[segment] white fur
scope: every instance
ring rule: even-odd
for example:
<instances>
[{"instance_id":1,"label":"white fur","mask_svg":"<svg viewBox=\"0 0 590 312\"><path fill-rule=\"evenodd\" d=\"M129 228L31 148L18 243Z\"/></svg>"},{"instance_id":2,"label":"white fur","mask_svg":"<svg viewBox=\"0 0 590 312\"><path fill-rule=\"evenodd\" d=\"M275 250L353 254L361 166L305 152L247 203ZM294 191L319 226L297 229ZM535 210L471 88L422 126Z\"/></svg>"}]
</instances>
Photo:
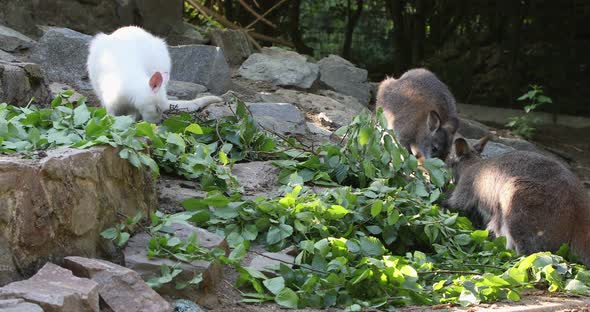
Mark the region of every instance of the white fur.
<instances>
[{"instance_id":1,"label":"white fur","mask_svg":"<svg viewBox=\"0 0 590 312\"><path fill-rule=\"evenodd\" d=\"M171 60L165 41L136 26L123 27L108 35L102 33L95 36L90 44L87 66L90 80L95 92L101 103L110 115L131 115L138 119L142 119L149 122L160 122L163 112L169 110L172 103L176 108L197 111L212 103L224 101L215 95L187 101L167 101L166 89L170 78L171 66ZM149 84L150 79L155 72L160 72L164 78L161 87L154 93Z\"/></svg>"}]
</instances>

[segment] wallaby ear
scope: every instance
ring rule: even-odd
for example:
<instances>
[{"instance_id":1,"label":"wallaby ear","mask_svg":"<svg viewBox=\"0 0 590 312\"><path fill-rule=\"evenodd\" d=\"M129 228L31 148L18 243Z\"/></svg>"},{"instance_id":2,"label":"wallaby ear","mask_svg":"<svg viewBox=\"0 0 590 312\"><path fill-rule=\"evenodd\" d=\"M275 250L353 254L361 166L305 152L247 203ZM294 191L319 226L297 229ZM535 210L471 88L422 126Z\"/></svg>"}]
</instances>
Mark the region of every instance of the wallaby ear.
<instances>
[{"instance_id":1,"label":"wallaby ear","mask_svg":"<svg viewBox=\"0 0 590 312\"><path fill-rule=\"evenodd\" d=\"M457 157L459 157L467 155L469 152L469 146L467 142L464 138L456 138L454 142L455 153Z\"/></svg>"},{"instance_id":2,"label":"wallaby ear","mask_svg":"<svg viewBox=\"0 0 590 312\"><path fill-rule=\"evenodd\" d=\"M430 112L427 118L427 126L430 131L433 132L439 129L441 125L441 121L440 117L436 111L430 111Z\"/></svg>"},{"instance_id":3,"label":"wallaby ear","mask_svg":"<svg viewBox=\"0 0 590 312\"><path fill-rule=\"evenodd\" d=\"M159 72L155 72L151 77L149 81L149 83L151 90L155 93L157 93L159 90L163 82L163 77L161 73Z\"/></svg>"},{"instance_id":4,"label":"wallaby ear","mask_svg":"<svg viewBox=\"0 0 590 312\"><path fill-rule=\"evenodd\" d=\"M473 149L478 153L481 154L483 151L487 143L491 138L491 136L490 134L486 134L485 136L480 139L477 143L473 145Z\"/></svg>"},{"instance_id":5,"label":"wallaby ear","mask_svg":"<svg viewBox=\"0 0 590 312\"><path fill-rule=\"evenodd\" d=\"M446 130L447 128L450 133L455 133L457 130L459 126L459 119L455 117L451 117L453 118L449 118L449 119L443 126Z\"/></svg>"}]
</instances>

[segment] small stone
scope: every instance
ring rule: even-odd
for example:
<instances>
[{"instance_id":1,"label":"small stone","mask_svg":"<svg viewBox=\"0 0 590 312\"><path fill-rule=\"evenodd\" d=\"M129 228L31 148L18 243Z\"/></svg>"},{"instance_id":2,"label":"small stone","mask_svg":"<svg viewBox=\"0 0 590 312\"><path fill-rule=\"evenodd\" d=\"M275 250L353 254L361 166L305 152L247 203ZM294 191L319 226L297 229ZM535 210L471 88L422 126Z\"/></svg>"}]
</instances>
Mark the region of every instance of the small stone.
<instances>
[{"instance_id":1,"label":"small stone","mask_svg":"<svg viewBox=\"0 0 590 312\"><path fill-rule=\"evenodd\" d=\"M278 86L292 86L307 89L311 87L318 77L319 69L318 65L313 63L308 62L306 57L294 52L274 47L272 48L264 48L262 53L254 53L242 64L239 70L240 75L251 80L256 80L269 81Z\"/></svg>"},{"instance_id":2,"label":"small stone","mask_svg":"<svg viewBox=\"0 0 590 312\"><path fill-rule=\"evenodd\" d=\"M245 197L254 197L263 196L269 198L279 196L282 194L278 180L280 169L272 164L272 161L252 161L254 162L240 163L235 164L233 168L232 173L238 181L239 185L243 187Z\"/></svg>"},{"instance_id":3,"label":"small stone","mask_svg":"<svg viewBox=\"0 0 590 312\"><path fill-rule=\"evenodd\" d=\"M256 122L257 122L264 128L278 133L284 135L297 135L295 134L305 135L308 131L303 113L294 105L290 103L251 103L248 106Z\"/></svg>"},{"instance_id":4,"label":"small stone","mask_svg":"<svg viewBox=\"0 0 590 312\"><path fill-rule=\"evenodd\" d=\"M320 74L319 81L329 88L334 90L337 92L355 97L361 104L366 105L369 103L371 95L371 87L367 81L368 74L367 70L355 67L353 64L339 56L335 55L329 55L318 62Z\"/></svg>"},{"instance_id":5,"label":"small stone","mask_svg":"<svg viewBox=\"0 0 590 312\"><path fill-rule=\"evenodd\" d=\"M105 304L113 311L117 312L121 311L132 312L168 312L172 309L167 301L165 300L146 284L136 272L127 268L102 260L79 257L66 257L64 266L69 269L77 276L91 279L98 284L98 291Z\"/></svg>"},{"instance_id":6,"label":"small stone","mask_svg":"<svg viewBox=\"0 0 590 312\"><path fill-rule=\"evenodd\" d=\"M206 310L205 310L198 305L193 302L189 300L184 299L180 299L175 301L175 303L174 312L206 312Z\"/></svg>"},{"instance_id":7,"label":"small stone","mask_svg":"<svg viewBox=\"0 0 590 312\"><path fill-rule=\"evenodd\" d=\"M275 269L278 269L279 265L283 264L290 267L294 264L295 258L292 256L282 252L272 253L274 252L265 252L253 258L248 267L256 270L266 274L270 276L276 276Z\"/></svg>"},{"instance_id":8,"label":"small stone","mask_svg":"<svg viewBox=\"0 0 590 312\"><path fill-rule=\"evenodd\" d=\"M51 263L48 263L42 268L34 276L27 280L12 283L0 288L0 298L20 298L38 305L42 307L45 312L99 312L99 304L98 285L93 281L73 276L72 272L68 270Z\"/></svg>"},{"instance_id":9,"label":"small stone","mask_svg":"<svg viewBox=\"0 0 590 312\"><path fill-rule=\"evenodd\" d=\"M189 281L197 274L202 273L203 281L197 286L190 286L183 289L176 289L174 283L168 283L155 290L163 295L186 298L201 304L206 304L217 300L214 290L223 277L222 265L220 263L201 260L197 260L190 263L180 262L169 259L161 258L148 259L146 247L151 237L146 233L139 233L131 238L127 246L124 251L125 257L125 263L127 267L135 271L145 280L160 276L161 266L165 264L170 267L174 267L183 270L175 279L182 281ZM186 224L175 223L171 225L172 235L181 239L185 239L193 233L196 233L199 244L203 247L209 249L216 248L220 248L228 252L229 248L223 237L217 235L196 227Z\"/></svg>"},{"instance_id":10,"label":"small stone","mask_svg":"<svg viewBox=\"0 0 590 312\"><path fill-rule=\"evenodd\" d=\"M231 86L229 67L225 59L223 50L221 48L204 45L183 45L168 47L172 61L172 68L171 79L181 81L197 83L206 86L213 94L224 94Z\"/></svg>"}]
</instances>

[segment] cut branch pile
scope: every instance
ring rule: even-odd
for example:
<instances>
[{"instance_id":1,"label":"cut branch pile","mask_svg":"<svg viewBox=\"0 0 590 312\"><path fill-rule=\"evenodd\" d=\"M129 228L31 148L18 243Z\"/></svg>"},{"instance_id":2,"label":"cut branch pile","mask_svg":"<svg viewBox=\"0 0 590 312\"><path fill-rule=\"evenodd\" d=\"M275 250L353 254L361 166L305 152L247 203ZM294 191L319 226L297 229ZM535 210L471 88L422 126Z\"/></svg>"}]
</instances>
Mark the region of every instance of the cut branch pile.
<instances>
[{"instance_id":1,"label":"cut branch pile","mask_svg":"<svg viewBox=\"0 0 590 312\"><path fill-rule=\"evenodd\" d=\"M224 16L200 3L196 0L185 0L191 5L201 14L208 18L214 19L226 28L234 30L243 31L251 43L259 50L261 49L261 45L255 40L259 40L274 43L293 48L296 46L292 42L258 33L253 31L252 27L259 22L262 22L275 29L278 27L264 17L283 4L290 0L283 0L279 1L265 12L261 15L249 5L247 4L245 0L239 0L240 5L243 7L255 17L255 20L245 27L240 26L236 23L229 20Z\"/></svg>"}]
</instances>

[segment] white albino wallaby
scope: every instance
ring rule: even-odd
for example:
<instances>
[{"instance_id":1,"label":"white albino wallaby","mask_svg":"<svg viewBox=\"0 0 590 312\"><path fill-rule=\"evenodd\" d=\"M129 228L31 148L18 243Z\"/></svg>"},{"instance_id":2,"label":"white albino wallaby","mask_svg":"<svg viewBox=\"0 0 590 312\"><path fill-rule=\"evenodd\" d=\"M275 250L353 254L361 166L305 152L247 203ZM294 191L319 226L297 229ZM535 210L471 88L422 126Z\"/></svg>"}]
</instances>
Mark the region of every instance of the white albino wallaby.
<instances>
[{"instance_id":1,"label":"white albino wallaby","mask_svg":"<svg viewBox=\"0 0 590 312\"><path fill-rule=\"evenodd\" d=\"M136 120L141 119L150 122L159 122L162 117L162 113L170 109L171 105L191 111L197 111L212 103L224 101L218 96L207 96L188 101L172 101L167 99L166 88L170 78L171 66L171 59L165 41L136 26L121 27L110 35L101 33L95 36L90 44L87 66L89 77L95 92L101 103L110 115L132 115Z\"/></svg>"}]
</instances>

